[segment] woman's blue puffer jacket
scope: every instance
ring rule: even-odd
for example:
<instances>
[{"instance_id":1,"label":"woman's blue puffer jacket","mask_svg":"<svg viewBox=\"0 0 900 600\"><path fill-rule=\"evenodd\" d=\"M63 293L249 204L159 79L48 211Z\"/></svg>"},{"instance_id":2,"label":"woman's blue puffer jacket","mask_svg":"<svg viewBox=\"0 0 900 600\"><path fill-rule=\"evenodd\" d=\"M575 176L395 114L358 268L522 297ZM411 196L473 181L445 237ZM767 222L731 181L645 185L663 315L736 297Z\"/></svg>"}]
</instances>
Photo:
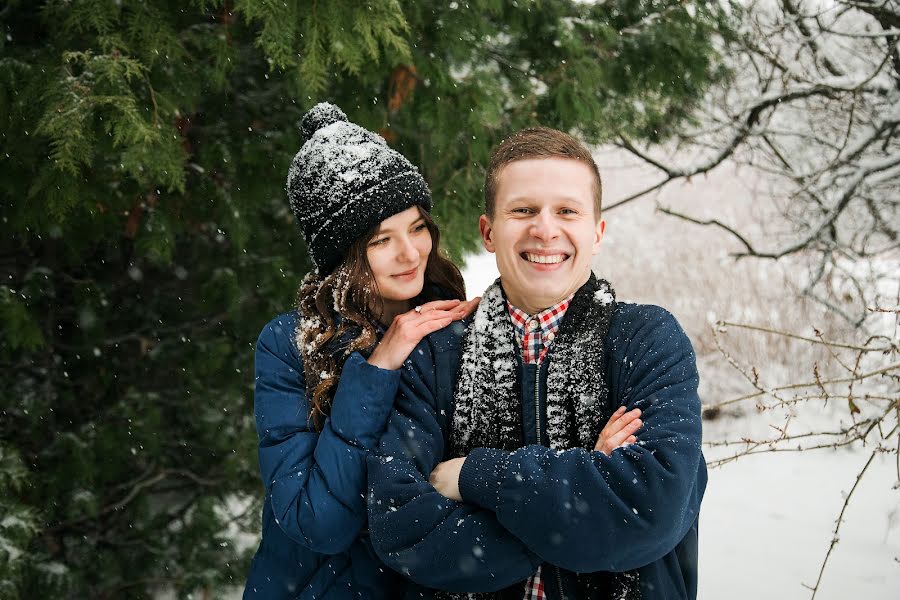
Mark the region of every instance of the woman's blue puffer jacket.
<instances>
[{"instance_id":1,"label":"woman's blue puffer jacket","mask_svg":"<svg viewBox=\"0 0 900 600\"><path fill-rule=\"evenodd\" d=\"M366 456L375 449L390 413L401 374L370 365L360 353L350 355L344 364L331 409L321 432L317 432L309 418L310 407L300 355L295 338L300 316L296 311L274 317L262 330L256 346L255 416L259 440L259 465L266 494L263 512L262 539L253 561L244 593L244 599L327 599L364 598L368 599L395 598L403 595L403 580L379 561L372 548L366 529Z\"/></svg>"}]
</instances>

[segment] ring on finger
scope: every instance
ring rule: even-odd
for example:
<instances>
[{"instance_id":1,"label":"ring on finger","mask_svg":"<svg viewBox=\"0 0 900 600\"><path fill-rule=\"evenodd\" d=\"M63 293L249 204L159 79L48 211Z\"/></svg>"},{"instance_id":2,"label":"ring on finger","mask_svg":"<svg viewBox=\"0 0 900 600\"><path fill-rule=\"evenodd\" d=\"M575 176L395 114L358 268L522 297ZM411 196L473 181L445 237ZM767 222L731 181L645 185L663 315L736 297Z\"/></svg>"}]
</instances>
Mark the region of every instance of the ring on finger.
<instances>
[{"instance_id":1,"label":"ring on finger","mask_svg":"<svg viewBox=\"0 0 900 600\"><path fill-rule=\"evenodd\" d=\"M422 312L422 307L423 306L419 305L414 308L414 311L421 314Z\"/></svg>"}]
</instances>

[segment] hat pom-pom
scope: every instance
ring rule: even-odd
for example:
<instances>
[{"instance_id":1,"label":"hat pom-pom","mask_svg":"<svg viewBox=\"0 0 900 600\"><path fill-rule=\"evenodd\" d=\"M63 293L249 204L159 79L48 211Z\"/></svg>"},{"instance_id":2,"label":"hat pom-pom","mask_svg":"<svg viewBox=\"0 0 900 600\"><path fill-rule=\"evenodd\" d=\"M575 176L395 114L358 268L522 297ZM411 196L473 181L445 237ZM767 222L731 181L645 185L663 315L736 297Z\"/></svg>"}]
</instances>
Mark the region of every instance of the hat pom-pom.
<instances>
[{"instance_id":1,"label":"hat pom-pom","mask_svg":"<svg viewBox=\"0 0 900 600\"><path fill-rule=\"evenodd\" d=\"M327 126L337 122L348 122L347 115L335 105L325 102L316 105L305 114L301 122L301 131L304 143L310 139L316 131Z\"/></svg>"}]
</instances>

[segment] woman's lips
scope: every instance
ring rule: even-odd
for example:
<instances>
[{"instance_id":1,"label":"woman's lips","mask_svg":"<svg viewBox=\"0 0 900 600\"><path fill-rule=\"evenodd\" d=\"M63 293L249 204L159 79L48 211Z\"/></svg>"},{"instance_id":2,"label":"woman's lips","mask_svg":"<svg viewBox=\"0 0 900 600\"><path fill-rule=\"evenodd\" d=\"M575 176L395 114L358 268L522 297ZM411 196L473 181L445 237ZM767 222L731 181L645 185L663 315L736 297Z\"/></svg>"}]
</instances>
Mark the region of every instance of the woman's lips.
<instances>
[{"instance_id":1,"label":"woman's lips","mask_svg":"<svg viewBox=\"0 0 900 600\"><path fill-rule=\"evenodd\" d=\"M393 275L391 276L405 281L413 279L417 275L418 271L418 267L417 267L407 271Z\"/></svg>"}]
</instances>

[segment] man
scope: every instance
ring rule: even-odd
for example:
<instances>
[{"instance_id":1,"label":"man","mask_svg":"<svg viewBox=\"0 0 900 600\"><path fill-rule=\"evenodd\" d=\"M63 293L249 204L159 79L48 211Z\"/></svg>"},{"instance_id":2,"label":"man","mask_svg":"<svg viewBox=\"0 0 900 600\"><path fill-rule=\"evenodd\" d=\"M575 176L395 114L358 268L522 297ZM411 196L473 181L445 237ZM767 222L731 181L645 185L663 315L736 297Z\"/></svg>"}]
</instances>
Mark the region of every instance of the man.
<instances>
[{"instance_id":1,"label":"man","mask_svg":"<svg viewBox=\"0 0 900 600\"><path fill-rule=\"evenodd\" d=\"M548 128L533 128L516 133L496 147L488 168L480 230L486 250L495 253L501 279L484 293L474 320L465 332L450 327L425 339L404 367L400 391L380 447L381 458L369 458L369 522L373 545L384 562L414 582L406 597L429 598L667 599L696 597L698 513L706 482L695 359L691 345L674 318L660 307L617 303L609 283L594 278L589 264L599 249L605 226L600 214L601 180L588 149L569 135ZM606 423L620 424L612 442L599 434ZM614 449L637 433L638 442Z\"/></svg>"}]
</instances>

